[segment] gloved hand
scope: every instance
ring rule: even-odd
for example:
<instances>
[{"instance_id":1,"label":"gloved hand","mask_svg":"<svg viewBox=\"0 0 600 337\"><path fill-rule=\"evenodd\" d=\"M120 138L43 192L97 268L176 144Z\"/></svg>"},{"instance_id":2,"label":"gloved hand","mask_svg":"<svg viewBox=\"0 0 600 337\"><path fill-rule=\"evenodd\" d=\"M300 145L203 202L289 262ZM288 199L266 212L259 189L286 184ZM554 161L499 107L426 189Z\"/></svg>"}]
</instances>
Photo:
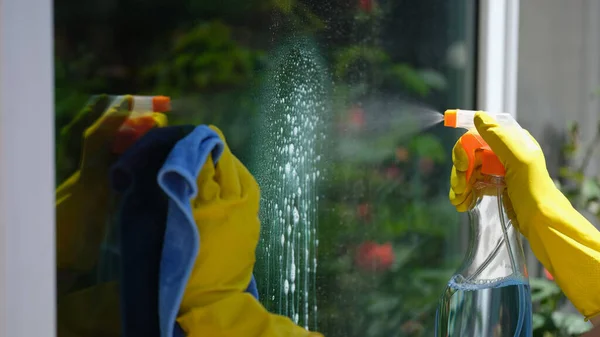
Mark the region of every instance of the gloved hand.
<instances>
[{"instance_id":1,"label":"gloved hand","mask_svg":"<svg viewBox=\"0 0 600 337\"><path fill-rule=\"evenodd\" d=\"M58 269L81 272L90 270L97 260L101 242L104 237L105 224L108 211L110 188L108 180L108 170L116 158L111 146L120 128L126 121L132 112L128 109L132 102L132 96L125 96L123 100L107 111L91 126L83 132L83 142L80 166L78 170L59 186L56 191L57 235L57 265ZM109 106L108 97L104 95L94 100L91 106L84 109L77 122L69 125L68 131L72 132L81 127L88 118L86 114L96 115L102 108ZM157 115L157 127L166 124L166 117Z\"/></svg>"},{"instance_id":2,"label":"gloved hand","mask_svg":"<svg viewBox=\"0 0 600 337\"><path fill-rule=\"evenodd\" d=\"M61 163L58 174L59 181L73 174L77 169L80 163L82 150L82 136L86 128L93 124L103 113L109 105L110 101L108 95L99 95L91 98L86 104L69 123L60 130L57 142L57 162Z\"/></svg>"},{"instance_id":3,"label":"gloved hand","mask_svg":"<svg viewBox=\"0 0 600 337\"><path fill-rule=\"evenodd\" d=\"M177 320L188 337L203 336L220 337L257 336L322 336L316 333L311 333L296 325L288 318L269 313L254 297L245 291L250 281L255 261L255 252L259 237L260 225L258 216L260 192L256 181L244 166L226 146L216 168L210 155L197 178L198 195L192 202L193 215L201 238L200 250L185 290ZM223 135L217 128L212 127L225 142Z\"/></svg>"},{"instance_id":4,"label":"gloved hand","mask_svg":"<svg viewBox=\"0 0 600 337\"><path fill-rule=\"evenodd\" d=\"M478 132L498 157L505 167L506 171L505 179L509 201L505 205L513 223L528 240L535 255L549 272L553 275L558 285L579 311L587 318L600 314L600 238L600 232L572 207L569 201L556 187L548 173L542 149L535 139L526 131L521 129L501 127L488 115L479 111L475 116L475 125ZM461 212L467 211L471 206L473 197L471 188L474 181L480 176L477 171L478 163L470 182L465 181L468 159L461 145L457 143L453 151L453 166L451 176L450 202Z\"/></svg>"},{"instance_id":5,"label":"gloved hand","mask_svg":"<svg viewBox=\"0 0 600 337\"><path fill-rule=\"evenodd\" d=\"M76 171L80 163L81 159L83 142L82 137L86 129L100 118L109 106L111 99L108 95L103 94L92 97L70 122L60 130L58 139L57 154L57 159L61 164L59 175L60 182L65 174L70 175ZM167 125L167 119L166 114L155 112L150 115L145 115L140 117L127 119L124 123L125 129L121 128L117 134L125 139L125 144L114 144L121 148L126 148L131 144L135 137L139 138L141 134L153 127L162 127ZM141 133L139 129L144 129ZM123 151L117 151L119 154Z\"/></svg>"}]
</instances>

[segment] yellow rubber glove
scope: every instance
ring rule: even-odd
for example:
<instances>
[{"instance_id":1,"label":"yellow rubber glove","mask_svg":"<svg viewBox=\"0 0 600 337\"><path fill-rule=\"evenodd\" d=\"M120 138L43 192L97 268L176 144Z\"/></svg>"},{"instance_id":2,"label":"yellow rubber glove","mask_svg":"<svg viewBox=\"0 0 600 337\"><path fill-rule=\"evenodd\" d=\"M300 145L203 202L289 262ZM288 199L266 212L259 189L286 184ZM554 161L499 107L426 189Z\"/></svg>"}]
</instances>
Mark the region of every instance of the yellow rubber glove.
<instances>
[{"instance_id":1,"label":"yellow rubber glove","mask_svg":"<svg viewBox=\"0 0 600 337\"><path fill-rule=\"evenodd\" d=\"M82 136L86 128L93 124L97 119L101 117L110 104L110 99L108 95L103 94L91 98L89 102L77 114L69 123L62 128L59 133L56 157L58 162L60 162L60 167L56 168L60 171L57 178L61 181L73 174L77 170L81 160L82 148Z\"/></svg>"},{"instance_id":2,"label":"yellow rubber glove","mask_svg":"<svg viewBox=\"0 0 600 337\"><path fill-rule=\"evenodd\" d=\"M83 135L82 159L78 170L57 188L55 196L56 200L57 240L57 268L64 270L81 272L90 270L96 262L102 240L103 240L109 205L110 187L108 179L108 172L116 157L111 148L112 143L119 129L131 114L129 107L132 100L131 96L125 96L121 102L104 113L93 125L86 129ZM98 106L108 106L107 96L99 96L90 111L96 111ZM154 114L157 126L166 126L166 117L162 114Z\"/></svg>"},{"instance_id":3,"label":"yellow rubber glove","mask_svg":"<svg viewBox=\"0 0 600 337\"><path fill-rule=\"evenodd\" d=\"M198 196L191 202L194 217L201 239L200 250L184 293L177 321L189 337L209 336L214 337L269 337L322 336L319 334L310 332L294 324L289 318L269 313L257 300L245 291L250 281L255 261L255 252L259 238L260 224L258 216L260 192L256 181L240 161L230 151L226 144L225 148L216 168L210 155L197 178ZM217 128L212 127L225 142L223 135Z\"/></svg>"},{"instance_id":4,"label":"yellow rubber glove","mask_svg":"<svg viewBox=\"0 0 600 337\"><path fill-rule=\"evenodd\" d=\"M501 127L488 115L479 111L475 116L475 124L478 132L491 148L506 168L505 180L510 201L506 206L514 224L528 240L535 255L549 272L554 276L556 282L577 309L588 319L600 314L600 232L572 207L569 201L556 187L547 170L544 156L541 148L535 139L525 130ZM461 213L471 208L472 199L471 186L479 175L476 169L470 182L466 182L467 156L458 142L453 149L453 166L451 176L450 200Z\"/></svg>"}]
</instances>

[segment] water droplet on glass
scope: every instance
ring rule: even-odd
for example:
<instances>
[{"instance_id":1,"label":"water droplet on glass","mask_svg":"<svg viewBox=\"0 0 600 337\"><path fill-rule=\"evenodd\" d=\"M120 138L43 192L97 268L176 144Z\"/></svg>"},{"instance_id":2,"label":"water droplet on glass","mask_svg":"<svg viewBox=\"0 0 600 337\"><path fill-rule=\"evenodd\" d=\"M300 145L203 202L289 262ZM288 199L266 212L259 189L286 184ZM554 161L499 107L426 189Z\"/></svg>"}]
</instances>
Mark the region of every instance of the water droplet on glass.
<instances>
[{"instance_id":1,"label":"water droplet on glass","mask_svg":"<svg viewBox=\"0 0 600 337\"><path fill-rule=\"evenodd\" d=\"M285 279L284 284L284 294L286 294L287 295L289 291L289 283L287 279Z\"/></svg>"}]
</instances>

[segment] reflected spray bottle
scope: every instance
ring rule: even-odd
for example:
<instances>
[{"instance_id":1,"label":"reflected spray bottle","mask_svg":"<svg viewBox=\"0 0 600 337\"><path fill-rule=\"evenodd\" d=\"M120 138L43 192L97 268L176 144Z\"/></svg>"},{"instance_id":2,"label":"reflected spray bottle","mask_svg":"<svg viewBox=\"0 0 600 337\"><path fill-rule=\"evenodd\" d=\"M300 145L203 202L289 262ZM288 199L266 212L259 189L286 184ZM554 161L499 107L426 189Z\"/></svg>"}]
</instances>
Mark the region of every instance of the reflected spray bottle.
<instances>
[{"instance_id":1,"label":"reflected spray bottle","mask_svg":"<svg viewBox=\"0 0 600 337\"><path fill-rule=\"evenodd\" d=\"M505 207L510 205L504 180L505 170L502 164L482 138L475 132L469 132L461 137L460 142L467 154L469 161L466 177L468 181L473 181L473 200L468 213L470 225L470 237L468 249L462 265L450 279L440 300L436 315L436 337L532 337L532 305L529 284L520 234L512 224ZM449 110L445 112L444 126L465 128L474 130L473 122L475 111L459 110ZM499 124L518 127L517 122L508 114L491 114ZM475 167L481 165L474 177Z\"/></svg>"}]
</instances>

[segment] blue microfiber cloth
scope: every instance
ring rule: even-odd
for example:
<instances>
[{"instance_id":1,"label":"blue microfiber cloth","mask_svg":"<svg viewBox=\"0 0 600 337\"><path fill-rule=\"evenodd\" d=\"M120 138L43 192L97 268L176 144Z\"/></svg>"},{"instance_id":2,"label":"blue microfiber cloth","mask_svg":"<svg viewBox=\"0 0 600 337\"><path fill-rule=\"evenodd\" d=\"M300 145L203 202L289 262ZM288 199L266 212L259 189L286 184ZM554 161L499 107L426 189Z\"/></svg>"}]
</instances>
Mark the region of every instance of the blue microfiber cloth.
<instances>
[{"instance_id":1,"label":"blue microfiber cloth","mask_svg":"<svg viewBox=\"0 0 600 337\"><path fill-rule=\"evenodd\" d=\"M216 132L204 125L200 125L190 134L177 143L169 155L158 174L158 183L169 199L168 212L160 272L159 309L161 337L184 336L184 332L176 322L180 304L201 243L198 231L192 214L191 201L198 193L196 183L198 175L208 156L212 155L215 165L224 150L224 144ZM247 291L257 298L256 284L253 276Z\"/></svg>"},{"instance_id":2,"label":"blue microfiber cloth","mask_svg":"<svg viewBox=\"0 0 600 337\"><path fill-rule=\"evenodd\" d=\"M121 194L117 223L120 239L119 245L121 272L120 280L122 331L124 337L133 337L142 336L147 337L160 336L158 305L159 269L167 217L168 199L158 185L156 179L159 170L176 143L194 130L194 125L152 129L128 149L111 168L111 181L114 190Z\"/></svg>"}]
</instances>

